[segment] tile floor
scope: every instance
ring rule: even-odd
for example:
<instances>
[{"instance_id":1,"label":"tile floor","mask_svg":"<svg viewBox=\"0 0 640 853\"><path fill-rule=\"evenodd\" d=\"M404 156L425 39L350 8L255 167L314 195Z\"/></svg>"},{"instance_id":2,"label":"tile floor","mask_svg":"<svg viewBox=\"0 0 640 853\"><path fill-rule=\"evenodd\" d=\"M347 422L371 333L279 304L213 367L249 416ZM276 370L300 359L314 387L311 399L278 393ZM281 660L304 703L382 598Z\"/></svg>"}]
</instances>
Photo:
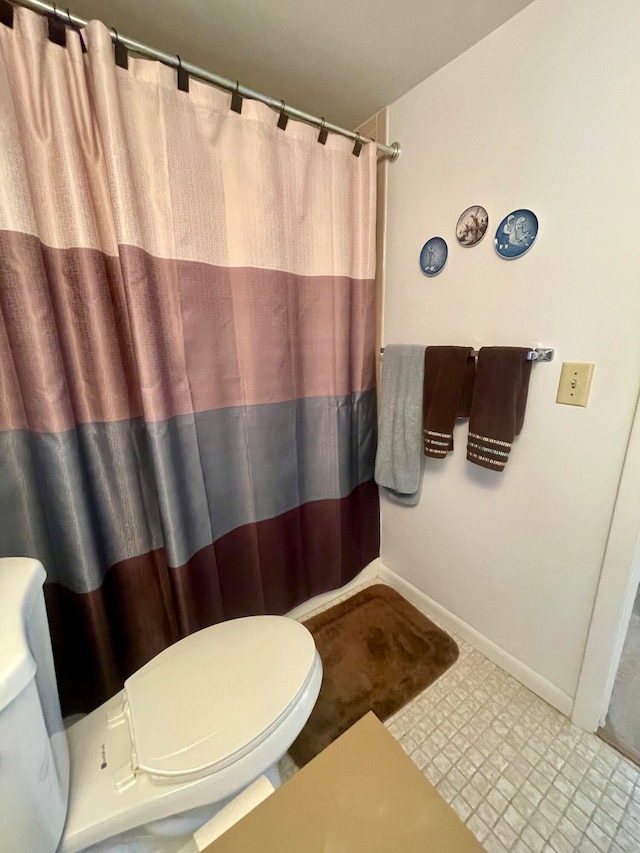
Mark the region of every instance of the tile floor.
<instances>
[{"instance_id":1,"label":"tile floor","mask_svg":"<svg viewBox=\"0 0 640 853\"><path fill-rule=\"evenodd\" d=\"M442 677L385 723L420 769L466 823L489 853L573 853L640 853L640 769L595 736L580 729L454 634L460 649L459 659ZM284 780L295 772L296 767L287 755L280 766ZM314 613L350 596L343 594Z\"/></svg>"}]
</instances>

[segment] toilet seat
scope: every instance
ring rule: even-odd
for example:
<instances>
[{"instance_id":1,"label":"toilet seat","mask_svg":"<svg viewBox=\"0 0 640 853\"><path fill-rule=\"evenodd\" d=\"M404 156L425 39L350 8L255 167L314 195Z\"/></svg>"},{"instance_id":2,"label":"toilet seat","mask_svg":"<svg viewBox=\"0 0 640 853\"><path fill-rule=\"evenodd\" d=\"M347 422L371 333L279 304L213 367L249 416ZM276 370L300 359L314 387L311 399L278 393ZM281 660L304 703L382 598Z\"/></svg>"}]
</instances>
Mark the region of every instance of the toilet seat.
<instances>
[{"instance_id":1,"label":"toilet seat","mask_svg":"<svg viewBox=\"0 0 640 853\"><path fill-rule=\"evenodd\" d=\"M260 616L235 619L202 630L183 639L159 654L125 682L125 711L132 738L132 772L143 771L172 783L209 775L237 760L269 736L309 684L317 652L312 636L303 625L286 617Z\"/></svg>"},{"instance_id":2,"label":"toilet seat","mask_svg":"<svg viewBox=\"0 0 640 853\"><path fill-rule=\"evenodd\" d=\"M250 685L246 667L262 658L258 653L226 659L237 674L236 680L240 689L234 713L227 729L230 736L221 750L227 757L207 768L198 753L192 736L183 744L195 759L185 764L194 775L185 775L185 765L173 764L169 753L181 749L179 744L158 741L158 751L148 762L157 771L178 770L177 775L161 775L143 770L137 757L139 751L144 764L150 757L145 751L146 714L154 716L152 723L162 728L170 725L170 713L180 713L179 703L165 683L166 670L142 688L142 704L138 703L134 675L132 692L135 721L124 689L67 729L71 767L71 782L66 824L58 853L75 853L117 835L202 806L206 807L226 801L276 764L300 732L314 707L322 682L322 663L315 647L309 680L278 720L264 730L264 720L248 726L253 716L250 710L259 704L259 694L271 694L282 673L296 669L295 659L304 660L310 636L304 627L286 619L288 627L281 629L257 630L258 641L250 642L249 636L257 637L252 627L245 640L239 635L236 642L262 647L268 642L272 652L264 655L264 668ZM201 655L193 651L199 664L196 679L186 679L185 696L208 697L211 703L214 690L206 679ZM245 730L252 741L235 750L240 740L236 723L240 715L247 724ZM205 630L215 639L223 627L226 638L229 622ZM287 702L286 691L280 694L282 708ZM191 636L184 645L197 649ZM284 618L260 616L251 619L268 620ZM208 736L214 732L209 715ZM274 640L274 633L280 634L280 643ZM299 669L301 680L306 664ZM158 658L146 666L155 666Z\"/></svg>"},{"instance_id":3,"label":"toilet seat","mask_svg":"<svg viewBox=\"0 0 640 853\"><path fill-rule=\"evenodd\" d=\"M60 716L42 586L46 573L39 562L25 558L12 559L0 575L0 587L20 618L7 621L9 642L14 635L15 660L3 658L10 690L19 694L1 696L9 702L3 730L13 736L2 752L5 815L12 811L18 821L9 820L9 833L17 832L22 849L76 853L111 839L125 839L126 846L140 832L171 834L203 821L264 773L277 780L277 764L305 725L318 697L322 680L322 663L308 630L289 618L265 616L233 621L203 630L162 653L126 682L128 686L63 730Z\"/></svg>"}]
</instances>

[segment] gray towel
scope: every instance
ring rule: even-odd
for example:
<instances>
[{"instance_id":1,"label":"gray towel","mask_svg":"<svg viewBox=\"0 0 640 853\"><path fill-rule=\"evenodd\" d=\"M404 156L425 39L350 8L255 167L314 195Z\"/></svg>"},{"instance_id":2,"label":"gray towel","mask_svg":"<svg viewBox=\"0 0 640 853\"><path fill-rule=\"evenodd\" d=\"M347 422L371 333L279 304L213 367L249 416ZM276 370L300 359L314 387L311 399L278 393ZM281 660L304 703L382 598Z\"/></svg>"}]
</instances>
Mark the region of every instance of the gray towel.
<instances>
[{"instance_id":1,"label":"gray towel","mask_svg":"<svg viewBox=\"0 0 640 853\"><path fill-rule=\"evenodd\" d=\"M422 429L422 406L425 347L416 345L387 345L384 351L382 373L378 444L375 466L375 481L386 490L390 497L404 504L414 505L418 502L423 464Z\"/></svg>"}]
</instances>

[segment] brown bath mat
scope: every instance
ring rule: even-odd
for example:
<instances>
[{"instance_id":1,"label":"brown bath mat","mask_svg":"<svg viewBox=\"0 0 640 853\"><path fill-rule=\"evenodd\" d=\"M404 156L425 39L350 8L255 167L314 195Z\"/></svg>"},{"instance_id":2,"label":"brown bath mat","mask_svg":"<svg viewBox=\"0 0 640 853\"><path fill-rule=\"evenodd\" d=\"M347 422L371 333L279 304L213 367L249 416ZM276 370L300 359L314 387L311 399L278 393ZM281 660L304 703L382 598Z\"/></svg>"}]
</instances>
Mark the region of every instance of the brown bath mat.
<instances>
[{"instance_id":1,"label":"brown bath mat","mask_svg":"<svg viewBox=\"0 0 640 853\"><path fill-rule=\"evenodd\" d=\"M370 710L381 720L385 720L444 673L458 658L458 647L451 638L391 588L381 583L367 588L334 607L315 616L304 623L313 635L324 668L323 681L317 703L307 723L288 752L299 767L304 765Z\"/></svg>"}]
</instances>

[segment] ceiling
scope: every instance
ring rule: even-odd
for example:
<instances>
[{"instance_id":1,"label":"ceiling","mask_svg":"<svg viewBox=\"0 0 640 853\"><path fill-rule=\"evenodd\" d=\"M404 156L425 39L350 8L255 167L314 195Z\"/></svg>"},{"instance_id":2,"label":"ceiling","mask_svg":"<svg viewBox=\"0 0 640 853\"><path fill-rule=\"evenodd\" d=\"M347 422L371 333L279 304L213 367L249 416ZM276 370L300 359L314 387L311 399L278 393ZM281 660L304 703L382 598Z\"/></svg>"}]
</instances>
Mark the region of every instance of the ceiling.
<instances>
[{"instance_id":1,"label":"ceiling","mask_svg":"<svg viewBox=\"0 0 640 853\"><path fill-rule=\"evenodd\" d=\"M394 4L388 0L324 0L320 2L293 0L105 0L67 0L73 13L88 19L98 18L119 32L223 76L343 126L353 128L469 48L529 4L533 0L402 0Z\"/></svg>"}]
</instances>

